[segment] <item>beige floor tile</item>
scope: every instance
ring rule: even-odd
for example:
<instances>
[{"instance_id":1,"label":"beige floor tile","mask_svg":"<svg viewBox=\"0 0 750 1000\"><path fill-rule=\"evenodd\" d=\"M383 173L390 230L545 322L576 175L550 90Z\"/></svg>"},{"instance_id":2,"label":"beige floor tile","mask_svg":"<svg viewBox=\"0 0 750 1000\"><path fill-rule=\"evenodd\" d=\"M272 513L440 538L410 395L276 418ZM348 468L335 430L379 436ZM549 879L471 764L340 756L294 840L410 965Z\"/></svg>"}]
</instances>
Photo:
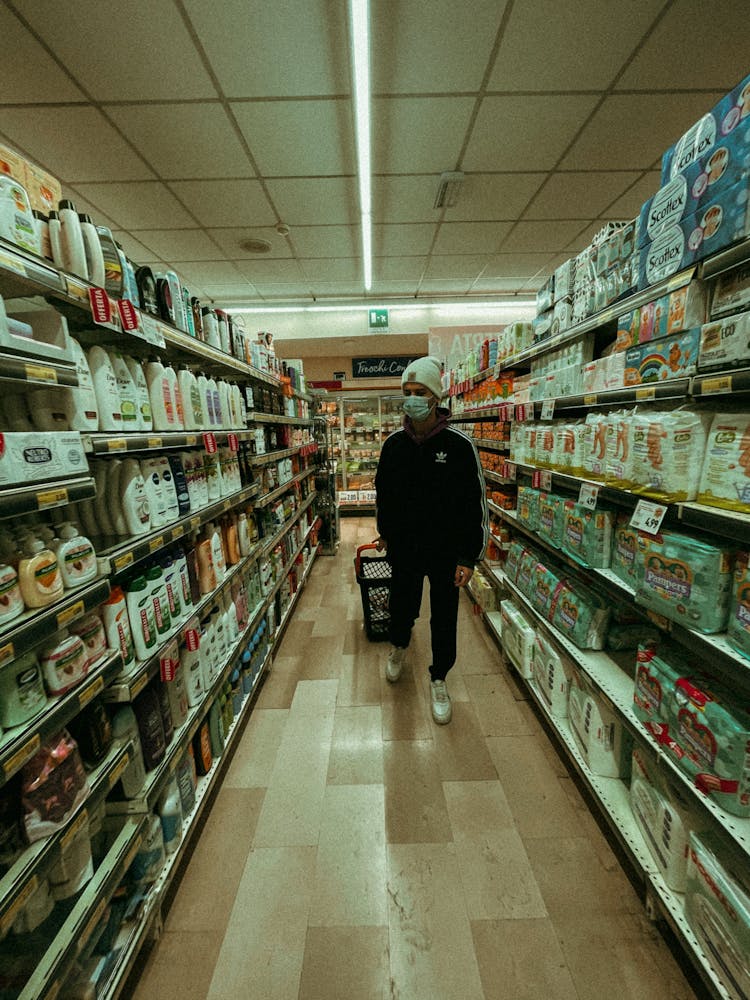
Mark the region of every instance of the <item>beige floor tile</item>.
<instances>
[{"instance_id":1,"label":"beige floor tile","mask_svg":"<svg viewBox=\"0 0 750 1000\"><path fill-rule=\"evenodd\" d=\"M496 920L472 922L473 939L486 1000L580 1000L553 927L548 919L526 920ZM612 995L610 990L602 996Z\"/></svg>"},{"instance_id":2,"label":"beige floor tile","mask_svg":"<svg viewBox=\"0 0 750 1000\"><path fill-rule=\"evenodd\" d=\"M390 971L388 951L388 927L309 927L298 1000L393 1000L390 985Z\"/></svg>"},{"instance_id":3,"label":"beige floor tile","mask_svg":"<svg viewBox=\"0 0 750 1000\"><path fill-rule=\"evenodd\" d=\"M200 931L223 932L229 918L261 810L265 793L263 789L227 788L223 786L219 791L196 844L181 884L166 918L166 928L170 931Z\"/></svg>"},{"instance_id":4,"label":"beige floor tile","mask_svg":"<svg viewBox=\"0 0 750 1000\"><path fill-rule=\"evenodd\" d=\"M397 740L384 744L385 803L386 838L389 843L444 843L452 840L452 830L436 758L433 741L415 741Z\"/></svg>"},{"instance_id":5,"label":"beige floor tile","mask_svg":"<svg viewBox=\"0 0 750 1000\"><path fill-rule=\"evenodd\" d=\"M501 784L498 780L472 781L447 781L443 783L443 788L451 824L454 841L459 842L467 841L482 842L485 837L514 826L514 821Z\"/></svg>"},{"instance_id":6,"label":"beige floor tile","mask_svg":"<svg viewBox=\"0 0 750 1000\"><path fill-rule=\"evenodd\" d=\"M436 749L436 755L441 778L445 781L456 781L468 779L491 780L497 778L497 772L488 750L474 707L471 703L453 700L452 722L445 726L434 726L432 736Z\"/></svg>"},{"instance_id":7,"label":"beige floor tile","mask_svg":"<svg viewBox=\"0 0 750 1000\"><path fill-rule=\"evenodd\" d=\"M392 996L415 1000L484 1000L468 917L463 906L463 891L454 844L393 844L389 846L390 949Z\"/></svg>"},{"instance_id":8,"label":"beige floor tile","mask_svg":"<svg viewBox=\"0 0 750 1000\"><path fill-rule=\"evenodd\" d=\"M314 885L309 918L309 926L352 926L387 925L386 891L387 871L385 841L384 792L383 785L329 785L324 796Z\"/></svg>"},{"instance_id":9,"label":"beige floor tile","mask_svg":"<svg viewBox=\"0 0 750 1000\"><path fill-rule=\"evenodd\" d=\"M339 678L342 664L341 655L341 649L343 645L343 638L340 634L336 637L311 636L306 642L304 655L300 657L299 676L300 680L321 680L328 679L335 680Z\"/></svg>"},{"instance_id":10,"label":"beige floor tile","mask_svg":"<svg viewBox=\"0 0 750 1000\"><path fill-rule=\"evenodd\" d=\"M244 733L225 776L223 784L225 788L242 788L267 787L275 762L289 710L279 709L263 709L253 708Z\"/></svg>"},{"instance_id":11,"label":"beige floor tile","mask_svg":"<svg viewBox=\"0 0 750 1000\"><path fill-rule=\"evenodd\" d=\"M222 946L223 932L223 930L213 930L165 932L149 955L139 956L135 969L140 975L131 1000L206 1000L215 964Z\"/></svg>"},{"instance_id":12,"label":"beige floor tile","mask_svg":"<svg viewBox=\"0 0 750 1000\"><path fill-rule=\"evenodd\" d=\"M288 709L291 705L298 679L296 671L292 672L278 669L274 665L271 670L266 673L255 702L254 709Z\"/></svg>"},{"instance_id":13,"label":"beige floor tile","mask_svg":"<svg viewBox=\"0 0 750 1000\"><path fill-rule=\"evenodd\" d=\"M576 836L580 834L580 822L567 797L560 787L557 775L552 770L536 736L514 736L499 738L487 738L487 745L520 834L525 839L533 837Z\"/></svg>"},{"instance_id":14,"label":"beige floor tile","mask_svg":"<svg viewBox=\"0 0 750 1000\"><path fill-rule=\"evenodd\" d=\"M340 666L338 696L338 706L354 706L375 705L380 706L380 662L375 654L355 656L341 653L340 658Z\"/></svg>"},{"instance_id":15,"label":"beige floor tile","mask_svg":"<svg viewBox=\"0 0 750 1000\"><path fill-rule=\"evenodd\" d=\"M297 685L290 713L290 722L300 715L307 715L323 711L329 713L331 718L336 705L337 690L338 686L336 680L327 680L313 681L301 680Z\"/></svg>"},{"instance_id":16,"label":"beige floor tile","mask_svg":"<svg viewBox=\"0 0 750 1000\"><path fill-rule=\"evenodd\" d=\"M292 1000L298 996L314 875L316 851L314 847L283 847L252 850L240 884L229 924L216 965L207 1000L235 1000L251 996L271 1000Z\"/></svg>"},{"instance_id":17,"label":"beige floor tile","mask_svg":"<svg viewBox=\"0 0 750 1000\"><path fill-rule=\"evenodd\" d=\"M327 781L331 784L383 784L383 774L382 712L379 705L349 707L339 704L335 712Z\"/></svg>"},{"instance_id":18,"label":"beige floor tile","mask_svg":"<svg viewBox=\"0 0 750 1000\"><path fill-rule=\"evenodd\" d=\"M383 725L383 740L390 741L430 740L433 734L434 724L429 714L429 706L419 684L415 683L411 665L407 664L398 682L392 685L384 679L385 659L382 666L381 692Z\"/></svg>"},{"instance_id":19,"label":"beige floor tile","mask_svg":"<svg viewBox=\"0 0 750 1000\"><path fill-rule=\"evenodd\" d=\"M509 737L529 734L531 730L529 721L513 697L509 683L500 675L471 675L466 677L466 682L469 693L476 710L482 733L487 737Z\"/></svg>"},{"instance_id":20,"label":"beige floor tile","mask_svg":"<svg viewBox=\"0 0 750 1000\"><path fill-rule=\"evenodd\" d=\"M487 835L479 842L464 840L455 845L465 894L467 911L471 920L511 919L528 919L546 917L547 912L522 842L515 829L505 829Z\"/></svg>"},{"instance_id":21,"label":"beige floor tile","mask_svg":"<svg viewBox=\"0 0 750 1000\"><path fill-rule=\"evenodd\" d=\"M593 800L588 804L581 791L571 777L559 777L559 784L575 811L579 824L580 831L591 843L603 868L608 871L618 870L621 866L615 853L603 830L608 829L606 820L599 814L597 805Z\"/></svg>"}]
</instances>

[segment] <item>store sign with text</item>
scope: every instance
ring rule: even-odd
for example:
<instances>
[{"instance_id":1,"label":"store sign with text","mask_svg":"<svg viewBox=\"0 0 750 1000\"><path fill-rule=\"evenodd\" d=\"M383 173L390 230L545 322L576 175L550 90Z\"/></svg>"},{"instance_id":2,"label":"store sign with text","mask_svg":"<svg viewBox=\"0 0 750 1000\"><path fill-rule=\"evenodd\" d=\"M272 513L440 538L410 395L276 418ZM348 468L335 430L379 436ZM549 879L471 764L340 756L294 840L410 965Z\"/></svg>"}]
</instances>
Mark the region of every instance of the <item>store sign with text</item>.
<instances>
[{"instance_id":1,"label":"store sign with text","mask_svg":"<svg viewBox=\"0 0 750 1000\"><path fill-rule=\"evenodd\" d=\"M352 359L352 378L400 377L413 358L409 356L387 356L383 357L356 357Z\"/></svg>"}]
</instances>

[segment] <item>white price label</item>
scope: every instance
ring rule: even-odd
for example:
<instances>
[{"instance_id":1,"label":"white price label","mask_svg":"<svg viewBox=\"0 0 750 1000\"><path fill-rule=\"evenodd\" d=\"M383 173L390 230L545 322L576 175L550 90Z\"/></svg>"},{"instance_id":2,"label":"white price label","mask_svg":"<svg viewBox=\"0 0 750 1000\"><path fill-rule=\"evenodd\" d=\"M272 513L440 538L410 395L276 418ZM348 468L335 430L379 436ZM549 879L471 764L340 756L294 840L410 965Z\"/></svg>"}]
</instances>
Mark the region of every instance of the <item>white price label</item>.
<instances>
[{"instance_id":1,"label":"white price label","mask_svg":"<svg viewBox=\"0 0 750 1000\"><path fill-rule=\"evenodd\" d=\"M541 420L549 420L553 419L555 402L555 398L548 398L543 400L541 410Z\"/></svg>"},{"instance_id":2,"label":"white price label","mask_svg":"<svg viewBox=\"0 0 750 1000\"><path fill-rule=\"evenodd\" d=\"M583 482L581 485L578 502L580 505L592 510L596 508L599 489L597 485L591 483Z\"/></svg>"},{"instance_id":3,"label":"white price label","mask_svg":"<svg viewBox=\"0 0 750 1000\"><path fill-rule=\"evenodd\" d=\"M631 528L642 531L649 534L654 534L658 533L667 509L665 505L657 504L643 500L639 500L629 523Z\"/></svg>"}]
</instances>

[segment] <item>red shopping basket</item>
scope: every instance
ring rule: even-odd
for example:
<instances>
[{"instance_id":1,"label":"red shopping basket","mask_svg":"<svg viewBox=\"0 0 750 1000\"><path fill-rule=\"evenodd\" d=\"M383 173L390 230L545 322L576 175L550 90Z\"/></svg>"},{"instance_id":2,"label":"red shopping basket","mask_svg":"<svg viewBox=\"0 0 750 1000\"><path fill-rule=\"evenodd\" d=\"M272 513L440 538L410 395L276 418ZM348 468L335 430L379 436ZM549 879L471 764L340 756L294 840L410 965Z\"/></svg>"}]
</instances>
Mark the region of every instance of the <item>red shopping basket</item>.
<instances>
[{"instance_id":1,"label":"red shopping basket","mask_svg":"<svg viewBox=\"0 0 750 1000\"><path fill-rule=\"evenodd\" d=\"M368 551L377 551L377 546L372 543L357 547L354 563L357 581L360 587L363 607L366 634L370 641L381 641L387 639L390 620L389 602L390 594L391 566L385 556L362 555Z\"/></svg>"}]
</instances>

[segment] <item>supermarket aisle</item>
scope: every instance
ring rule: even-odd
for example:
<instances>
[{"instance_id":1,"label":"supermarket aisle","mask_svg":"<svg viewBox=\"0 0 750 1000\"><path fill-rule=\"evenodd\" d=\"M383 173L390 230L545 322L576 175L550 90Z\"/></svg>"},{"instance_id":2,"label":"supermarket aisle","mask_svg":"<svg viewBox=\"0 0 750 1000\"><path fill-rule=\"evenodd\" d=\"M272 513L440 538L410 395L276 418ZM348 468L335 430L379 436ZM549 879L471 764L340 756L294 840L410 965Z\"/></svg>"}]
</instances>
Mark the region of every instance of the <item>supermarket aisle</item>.
<instances>
[{"instance_id":1,"label":"supermarket aisle","mask_svg":"<svg viewBox=\"0 0 750 1000\"><path fill-rule=\"evenodd\" d=\"M135 1000L240 1000L511 1000L599 1000L616 990L620 1000L655 996L683 1000L696 996L657 932L647 922L640 902L530 708L466 599L461 602L459 663L448 678L454 705L453 724L440 729L431 722L426 672L427 622L419 622L406 671L396 687L384 681L386 644L369 644L363 633L360 596L352 568L354 546L374 536L371 519L343 519L340 555L318 560L169 913L162 938L145 963Z\"/></svg>"}]
</instances>

